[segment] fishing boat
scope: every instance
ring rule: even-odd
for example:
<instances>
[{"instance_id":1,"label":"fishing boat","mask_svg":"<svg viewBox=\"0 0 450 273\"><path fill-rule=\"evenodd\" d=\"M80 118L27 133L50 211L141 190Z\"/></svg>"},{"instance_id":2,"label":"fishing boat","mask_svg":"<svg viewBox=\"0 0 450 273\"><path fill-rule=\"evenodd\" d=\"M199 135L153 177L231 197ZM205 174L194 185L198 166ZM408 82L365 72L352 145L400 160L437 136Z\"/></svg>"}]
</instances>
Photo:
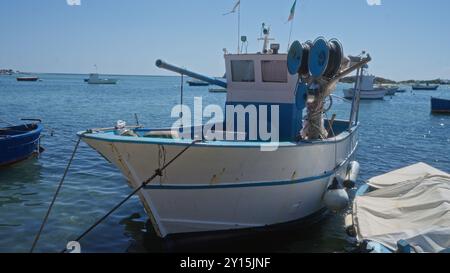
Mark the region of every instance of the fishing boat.
<instances>
[{"instance_id":1,"label":"fishing boat","mask_svg":"<svg viewBox=\"0 0 450 273\"><path fill-rule=\"evenodd\" d=\"M431 99L431 109L432 113L446 113L450 114L450 99L434 98L433 96Z\"/></svg>"},{"instance_id":2,"label":"fishing boat","mask_svg":"<svg viewBox=\"0 0 450 273\"><path fill-rule=\"evenodd\" d=\"M369 179L367 183L358 189L351 213L347 215L345 222L347 232L351 237L356 237L359 251L374 253L450 253L450 209L448 205L450 198L450 175L424 163L418 163L413 165L403 168Z\"/></svg>"},{"instance_id":3,"label":"fishing boat","mask_svg":"<svg viewBox=\"0 0 450 273\"><path fill-rule=\"evenodd\" d=\"M279 53L280 44L271 44L269 50L269 30L265 28L263 50L258 54L237 54L225 53L226 81L205 76L158 60L156 66L227 89L226 114L224 120L213 120L205 124L189 124L191 117L184 111L182 125L155 129L127 127L122 121L110 128L93 129L77 133L79 137L120 170L133 189L144 187L137 192L157 234L161 237L178 234L259 228L300 221L316 215L321 215L327 208L347 204L348 198L342 191L344 181L356 179L359 168L355 158L355 152L358 146L358 121L359 101L357 97L353 100L350 118L340 119L325 110L324 99L329 98L339 80L367 64L372 59L367 55L351 58L345 57L341 43L335 39L328 41L322 37L313 42L301 43L295 40L287 54ZM309 113L303 117L305 107Z\"/></svg>"},{"instance_id":4,"label":"fishing boat","mask_svg":"<svg viewBox=\"0 0 450 273\"><path fill-rule=\"evenodd\" d=\"M39 120L27 120L36 122L15 126L4 127L0 128L0 166L9 165L26 159L34 154L38 154L42 151L40 145L40 136L43 128Z\"/></svg>"},{"instance_id":5,"label":"fishing boat","mask_svg":"<svg viewBox=\"0 0 450 273\"><path fill-rule=\"evenodd\" d=\"M416 84L412 86L412 89L415 90L420 91L418 90L429 91L434 91L438 89L439 87L439 85L431 85L428 83L424 85L422 84Z\"/></svg>"},{"instance_id":6,"label":"fishing boat","mask_svg":"<svg viewBox=\"0 0 450 273\"><path fill-rule=\"evenodd\" d=\"M199 80L188 80L187 82L189 86L193 86L198 87L203 86L207 86L211 85L207 82Z\"/></svg>"},{"instance_id":7,"label":"fishing boat","mask_svg":"<svg viewBox=\"0 0 450 273\"><path fill-rule=\"evenodd\" d=\"M35 82L39 80L39 78L35 76L31 76L27 77L17 77L16 80L20 82Z\"/></svg>"},{"instance_id":8,"label":"fishing boat","mask_svg":"<svg viewBox=\"0 0 450 273\"><path fill-rule=\"evenodd\" d=\"M376 88L374 85L375 76L367 74L365 70L368 67L364 68L362 73L360 82L357 81L354 88L344 89L344 97L347 99L353 99L358 92L361 100L383 100L387 94L388 90L384 87L380 87Z\"/></svg>"},{"instance_id":9,"label":"fishing boat","mask_svg":"<svg viewBox=\"0 0 450 273\"><path fill-rule=\"evenodd\" d=\"M118 80L116 79L111 79L101 78L100 79L99 74L95 73L91 73L93 74L90 74L88 79L87 79L84 81L90 84L116 84Z\"/></svg>"}]
</instances>

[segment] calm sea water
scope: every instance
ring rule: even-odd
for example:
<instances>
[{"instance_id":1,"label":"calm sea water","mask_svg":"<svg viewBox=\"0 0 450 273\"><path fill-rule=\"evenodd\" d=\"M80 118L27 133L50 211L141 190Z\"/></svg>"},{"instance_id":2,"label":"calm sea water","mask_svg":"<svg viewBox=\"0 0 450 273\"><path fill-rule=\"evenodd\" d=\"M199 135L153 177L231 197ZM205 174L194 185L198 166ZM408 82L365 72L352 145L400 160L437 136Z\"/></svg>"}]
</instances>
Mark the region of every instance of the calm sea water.
<instances>
[{"instance_id":1,"label":"calm sea water","mask_svg":"<svg viewBox=\"0 0 450 273\"><path fill-rule=\"evenodd\" d=\"M0 76L0 118L14 122L21 118L42 118L47 129L43 141L46 150L39 159L32 159L0 170L0 252L28 252L31 244L66 165L76 141L76 132L89 128L111 126L120 118L134 124L134 113L138 114L140 122L149 127L166 127L175 121L170 116L171 108L178 103L180 81L178 77L119 76L119 84L114 86L88 85L83 82L84 75L61 75L45 74L40 76L43 81L34 83L19 83L12 77ZM432 95L450 98L450 90L444 86L440 91L432 92L421 91L404 93L382 101L363 102L361 106L361 141L357 159L361 164L361 181L397 168L422 161L450 173L450 116L434 116L430 114L430 99ZM331 214L322 221L306 228L300 228L280 233L256 233L233 239L218 239L193 243L164 241L156 237L138 198L133 198L106 221L89 234L81 243L83 252L113 252L232 251L317 252L347 252L353 245L352 241L345 233L343 227L343 214ZM76 237L130 192L125 180L117 170L86 145L82 144L77 155L39 243L37 251L56 252L65 248L66 243ZM185 102L192 103L195 96L202 96L204 104L224 104L226 94L209 94L206 87L194 88L186 87ZM349 105L338 100L333 107L339 118L348 118ZM336 93L341 96L344 85L340 85ZM50 136L50 130L54 130L54 135Z\"/></svg>"}]
</instances>

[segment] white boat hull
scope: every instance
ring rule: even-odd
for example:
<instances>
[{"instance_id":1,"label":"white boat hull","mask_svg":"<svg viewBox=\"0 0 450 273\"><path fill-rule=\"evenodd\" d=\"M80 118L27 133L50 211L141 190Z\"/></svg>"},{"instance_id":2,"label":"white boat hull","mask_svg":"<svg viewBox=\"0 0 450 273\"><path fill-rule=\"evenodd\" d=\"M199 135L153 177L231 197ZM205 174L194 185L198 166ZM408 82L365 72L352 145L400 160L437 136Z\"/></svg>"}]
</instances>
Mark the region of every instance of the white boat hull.
<instances>
[{"instance_id":1,"label":"white boat hull","mask_svg":"<svg viewBox=\"0 0 450 273\"><path fill-rule=\"evenodd\" d=\"M163 176L158 178L138 193L140 198L159 236L164 237L171 234L228 230L262 227L296 221L316 213L324 208L323 197L335 174L343 178L346 174L348 164L352 158L357 146L357 136L354 131L352 134L346 133L336 143L329 141L297 145L293 144L284 146L273 152L262 152L258 146L249 147L206 144L201 143L192 147L164 171ZM130 138L118 137L114 139L92 135L85 135L83 140L118 167L126 177L133 188L137 188L144 181L153 175L155 170L161 167L189 144L166 145L154 143L142 138ZM337 151L335 162L335 147Z\"/></svg>"},{"instance_id":2,"label":"white boat hull","mask_svg":"<svg viewBox=\"0 0 450 273\"><path fill-rule=\"evenodd\" d=\"M360 99L367 100L382 100L386 96L386 92L388 92L384 89L375 89L371 90L361 90L360 93ZM348 99L354 99L352 98L356 95L355 89L345 89L344 92L344 97Z\"/></svg>"},{"instance_id":3,"label":"white boat hull","mask_svg":"<svg viewBox=\"0 0 450 273\"><path fill-rule=\"evenodd\" d=\"M89 79L87 82L90 84L116 84L117 82L117 80L115 79Z\"/></svg>"}]
</instances>

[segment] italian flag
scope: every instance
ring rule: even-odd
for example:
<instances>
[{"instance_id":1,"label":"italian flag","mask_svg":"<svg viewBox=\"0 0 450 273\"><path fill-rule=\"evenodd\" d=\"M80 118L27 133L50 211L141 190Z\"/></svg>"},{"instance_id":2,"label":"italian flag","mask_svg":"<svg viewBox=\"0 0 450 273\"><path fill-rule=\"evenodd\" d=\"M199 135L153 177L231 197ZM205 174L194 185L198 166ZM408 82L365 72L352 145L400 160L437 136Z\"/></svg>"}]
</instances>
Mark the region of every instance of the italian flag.
<instances>
[{"instance_id":1,"label":"italian flag","mask_svg":"<svg viewBox=\"0 0 450 273\"><path fill-rule=\"evenodd\" d=\"M290 14L288 20L288 22L293 20L294 19L296 6L297 0L295 0L295 1L291 9Z\"/></svg>"}]
</instances>

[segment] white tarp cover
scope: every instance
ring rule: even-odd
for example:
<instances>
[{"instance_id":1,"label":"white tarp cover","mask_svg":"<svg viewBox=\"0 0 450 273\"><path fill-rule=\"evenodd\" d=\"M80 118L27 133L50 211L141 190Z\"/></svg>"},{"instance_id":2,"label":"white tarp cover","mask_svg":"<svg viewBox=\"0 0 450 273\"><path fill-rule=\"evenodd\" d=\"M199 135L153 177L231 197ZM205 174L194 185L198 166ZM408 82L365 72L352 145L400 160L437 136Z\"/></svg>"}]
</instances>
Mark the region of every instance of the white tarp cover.
<instances>
[{"instance_id":1,"label":"white tarp cover","mask_svg":"<svg viewBox=\"0 0 450 273\"><path fill-rule=\"evenodd\" d=\"M380 176L375 177L370 179L367 184L374 188L380 189L386 187L402 182L415 179L429 175L449 175L444 172L434 168L424 163L418 163L401 169L399 169L391 172Z\"/></svg>"},{"instance_id":2,"label":"white tarp cover","mask_svg":"<svg viewBox=\"0 0 450 273\"><path fill-rule=\"evenodd\" d=\"M450 176L425 164L421 163L407 168L412 171L409 175L403 169L377 178L377 185L389 185L362 196L356 197L353 207L353 219L359 241L367 240L378 242L392 250L397 252L397 241L406 240L413 248L415 252L437 253L450 247ZM394 179L389 181L383 179Z\"/></svg>"}]
</instances>

